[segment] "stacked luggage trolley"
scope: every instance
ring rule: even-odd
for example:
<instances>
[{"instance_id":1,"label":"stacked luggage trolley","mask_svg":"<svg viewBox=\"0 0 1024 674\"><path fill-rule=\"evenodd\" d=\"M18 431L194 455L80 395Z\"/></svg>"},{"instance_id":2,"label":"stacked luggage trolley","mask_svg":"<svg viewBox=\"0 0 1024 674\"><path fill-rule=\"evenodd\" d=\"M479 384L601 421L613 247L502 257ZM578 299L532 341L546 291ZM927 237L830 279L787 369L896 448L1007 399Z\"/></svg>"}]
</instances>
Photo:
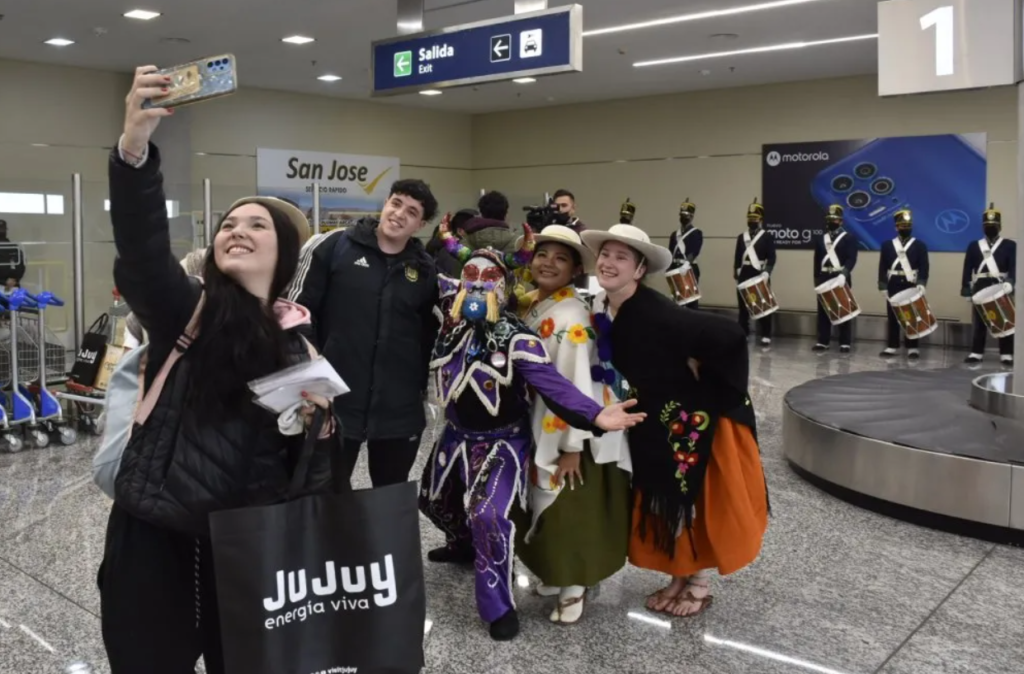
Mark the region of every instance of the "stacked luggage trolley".
<instances>
[{"instance_id":1,"label":"stacked luggage trolley","mask_svg":"<svg viewBox=\"0 0 1024 674\"><path fill-rule=\"evenodd\" d=\"M35 447L46 447L53 438L65 445L72 445L78 438L77 429L68 422L57 394L48 389L50 385L64 383L67 378L67 354L63 343L45 327L46 307L63 306L63 301L49 292L33 294L19 288L8 294L0 294L0 400L0 449L12 452L20 451L27 443Z\"/></svg>"}]
</instances>

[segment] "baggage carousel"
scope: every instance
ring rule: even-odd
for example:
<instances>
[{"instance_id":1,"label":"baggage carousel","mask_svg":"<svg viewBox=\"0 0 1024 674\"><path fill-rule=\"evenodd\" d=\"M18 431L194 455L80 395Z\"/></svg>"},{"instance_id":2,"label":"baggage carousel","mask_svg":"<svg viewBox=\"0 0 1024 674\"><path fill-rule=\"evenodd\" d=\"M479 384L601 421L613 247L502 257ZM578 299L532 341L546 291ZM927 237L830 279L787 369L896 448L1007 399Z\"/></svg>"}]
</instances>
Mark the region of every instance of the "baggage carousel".
<instances>
[{"instance_id":1,"label":"baggage carousel","mask_svg":"<svg viewBox=\"0 0 1024 674\"><path fill-rule=\"evenodd\" d=\"M783 428L785 456L795 471L813 484L851 503L901 519L995 542L1024 545L1024 396L1014 394L1012 375L1000 372L981 372L958 368L931 370L890 370L831 376L790 389L784 399Z\"/></svg>"}]
</instances>

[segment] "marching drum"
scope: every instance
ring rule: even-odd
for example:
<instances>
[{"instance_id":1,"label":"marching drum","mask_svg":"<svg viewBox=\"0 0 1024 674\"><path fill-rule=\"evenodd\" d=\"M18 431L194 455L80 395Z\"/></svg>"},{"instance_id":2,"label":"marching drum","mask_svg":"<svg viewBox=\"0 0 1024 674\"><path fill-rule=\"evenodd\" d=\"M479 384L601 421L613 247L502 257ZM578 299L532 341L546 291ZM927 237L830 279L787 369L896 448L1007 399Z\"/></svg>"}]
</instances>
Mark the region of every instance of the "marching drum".
<instances>
[{"instance_id":1,"label":"marching drum","mask_svg":"<svg viewBox=\"0 0 1024 674\"><path fill-rule=\"evenodd\" d=\"M973 295L972 300L983 322L992 336L998 339L1014 335L1015 331L1015 313L1014 294L1011 287L1003 284L997 284L983 289Z\"/></svg>"},{"instance_id":2,"label":"marching drum","mask_svg":"<svg viewBox=\"0 0 1024 674\"><path fill-rule=\"evenodd\" d=\"M698 300L701 298L696 276L692 266L689 262L685 262L679 267L666 273L666 278L673 295L678 305L685 305Z\"/></svg>"},{"instance_id":3,"label":"marching drum","mask_svg":"<svg viewBox=\"0 0 1024 674\"><path fill-rule=\"evenodd\" d=\"M766 272L737 285L737 289L749 312L751 319L758 320L765 317L780 309L778 303L771 289L769 281L770 277Z\"/></svg>"},{"instance_id":4,"label":"marching drum","mask_svg":"<svg viewBox=\"0 0 1024 674\"><path fill-rule=\"evenodd\" d=\"M920 339L934 332L938 326L936 318L930 309L924 290L919 288L911 288L900 292L888 298L897 319L908 339Z\"/></svg>"},{"instance_id":5,"label":"marching drum","mask_svg":"<svg viewBox=\"0 0 1024 674\"><path fill-rule=\"evenodd\" d=\"M818 298L826 314L833 325L838 325L853 319L860 314L861 310L843 274L835 278L825 282L815 288Z\"/></svg>"}]
</instances>

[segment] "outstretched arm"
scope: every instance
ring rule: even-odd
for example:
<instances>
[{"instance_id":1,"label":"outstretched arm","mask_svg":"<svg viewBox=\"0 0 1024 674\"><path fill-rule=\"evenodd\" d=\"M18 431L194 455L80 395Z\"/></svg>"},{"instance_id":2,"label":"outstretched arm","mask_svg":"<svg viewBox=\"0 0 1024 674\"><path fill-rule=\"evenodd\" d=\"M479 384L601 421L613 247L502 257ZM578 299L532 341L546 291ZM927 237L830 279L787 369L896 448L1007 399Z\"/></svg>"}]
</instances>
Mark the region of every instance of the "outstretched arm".
<instances>
[{"instance_id":1,"label":"outstretched arm","mask_svg":"<svg viewBox=\"0 0 1024 674\"><path fill-rule=\"evenodd\" d=\"M517 369L542 397L549 409L571 426L600 435L605 431L623 430L639 423L645 418L644 414L632 414L625 411L629 408L635 406L636 401L632 400L602 408L588 396L582 393L569 381L563 377L551 363L540 363L518 360L514 363Z\"/></svg>"}]
</instances>

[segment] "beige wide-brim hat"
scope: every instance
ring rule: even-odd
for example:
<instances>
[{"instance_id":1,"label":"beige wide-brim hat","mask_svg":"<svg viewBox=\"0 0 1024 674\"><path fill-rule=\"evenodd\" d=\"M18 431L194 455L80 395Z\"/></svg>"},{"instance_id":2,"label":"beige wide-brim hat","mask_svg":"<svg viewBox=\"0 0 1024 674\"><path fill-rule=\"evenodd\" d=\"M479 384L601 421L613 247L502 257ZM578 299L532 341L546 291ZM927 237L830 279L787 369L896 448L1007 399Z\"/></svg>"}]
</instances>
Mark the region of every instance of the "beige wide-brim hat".
<instances>
[{"instance_id":1,"label":"beige wide-brim hat","mask_svg":"<svg viewBox=\"0 0 1024 674\"><path fill-rule=\"evenodd\" d=\"M254 196L242 198L236 201L229 207L227 214L245 204L257 204L278 209L285 215L298 232L300 247L308 241L311 235L311 230L308 219L301 210L289 203L279 198L266 196Z\"/></svg>"},{"instance_id":2,"label":"beige wide-brim hat","mask_svg":"<svg viewBox=\"0 0 1024 674\"><path fill-rule=\"evenodd\" d=\"M648 275L664 273L670 267L672 260L672 253L665 247L652 243L648 234L636 226L624 224L615 224L608 231L590 230L584 231L581 235L582 240L593 252L595 256L600 253L601 248L606 242L613 241L622 243L636 250L645 258Z\"/></svg>"},{"instance_id":3,"label":"beige wide-brim hat","mask_svg":"<svg viewBox=\"0 0 1024 674\"><path fill-rule=\"evenodd\" d=\"M559 225L549 225L543 229L543 233L534 235L535 244L539 246L544 243L556 243L564 245L578 252L582 261L585 273L589 274L593 272L596 260L594 254L583 242L577 232L567 226Z\"/></svg>"}]
</instances>

